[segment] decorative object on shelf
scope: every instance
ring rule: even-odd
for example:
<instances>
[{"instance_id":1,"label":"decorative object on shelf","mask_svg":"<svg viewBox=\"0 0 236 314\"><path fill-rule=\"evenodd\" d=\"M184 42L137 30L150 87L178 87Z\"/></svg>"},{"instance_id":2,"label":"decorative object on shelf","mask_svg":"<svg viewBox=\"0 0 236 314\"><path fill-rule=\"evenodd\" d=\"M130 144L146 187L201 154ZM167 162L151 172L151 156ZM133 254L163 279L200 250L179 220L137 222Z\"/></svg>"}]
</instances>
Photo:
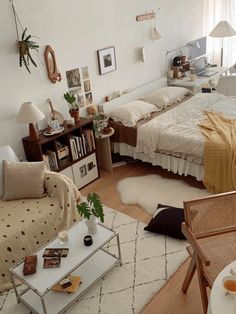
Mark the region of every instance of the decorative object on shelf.
<instances>
[{"instance_id":1,"label":"decorative object on shelf","mask_svg":"<svg viewBox=\"0 0 236 314\"><path fill-rule=\"evenodd\" d=\"M50 117L52 121L55 120L59 121L60 126L62 123L63 125L64 120L64 116L59 112L54 109L52 102L50 98L48 98L47 101L49 105L51 110L50 115Z\"/></svg>"},{"instance_id":2,"label":"decorative object on shelf","mask_svg":"<svg viewBox=\"0 0 236 314\"><path fill-rule=\"evenodd\" d=\"M43 132L44 136L52 136L58 134L59 134L64 131L64 127L59 126L61 127L60 128L55 130L52 130L54 129L50 126L48 126L48 128Z\"/></svg>"},{"instance_id":3,"label":"decorative object on shelf","mask_svg":"<svg viewBox=\"0 0 236 314\"><path fill-rule=\"evenodd\" d=\"M98 217L103 224L104 220L104 212L103 205L102 203L99 195L95 193L89 193L87 196L87 201L79 203L77 206L78 211L80 215L87 219L86 222L88 228L88 232L92 235L96 233L97 229L97 219Z\"/></svg>"},{"instance_id":4,"label":"decorative object on shelf","mask_svg":"<svg viewBox=\"0 0 236 314\"><path fill-rule=\"evenodd\" d=\"M89 118L93 118L98 112L97 106L95 105L91 105L87 107L86 110Z\"/></svg>"},{"instance_id":5,"label":"decorative object on shelf","mask_svg":"<svg viewBox=\"0 0 236 314\"><path fill-rule=\"evenodd\" d=\"M10 0L12 7L14 18L16 30L17 40L18 49L19 53L19 63L20 67L23 67L23 65L30 74L31 72L29 67L31 62L36 68L38 66L37 65L33 58L31 54L32 51L38 52L39 45L34 41L33 42L32 37L36 37L37 36L28 35L26 34L27 30L27 28L23 28L23 27L17 14L13 3L13 0ZM18 25L21 27L22 31L22 35L20 36L19 34Z\"/></svg>"},{"instance_id":6,"label":"decorative object on shelf","mask_svg":"<svg viewBox=\"0 0 236 314\"><path fill-rule=\"evenodd\" d=\"M61 79L61 74L57 66L56 60L55 53L51 46L49 45L47 45L44 53L45 61L48 75L49 81L50 79L52 83L60 82L62 78Z\"/></svg>"},{"instance_id":7,"label":"decorative object on shelf","mask_svg":"<svg viewBox=\"0 0 236 314\"><path fill-rule=\"evenodd\" d=\"M107 127L108 123L108 121L109 117L105 114L104 113L100 113L98 112L97 114L93 115L93 126L96 138L99 138L102 133L103 129Z\"/></svg>"},{"instance_id":8,"label":"decorative object on shelf","mask_svg":"<svg viewBox=\"0 0 236 314\"><path fill-rule=\"evenodd\" d=\"M67 92L67 93L64 94L64 97L67 102L67 103L69 107L69 112L72 118L73 117L75 121L75 123L79 121L80 120L79 111L79 106L76 100L76 99L75 95L71 94Z\"/></svg>"},{"instance_id":9,"label":"decorative object on shelf","mask_svg":"<svg viewBox=\"0 0 236 314\"><path fill-rule=\"evenodd\" d=\"M217 38L221 38L222 39L221 48L221 66L223 66L223 39L226 37L231 37L235 35L236 35L236 32L230 24L225 20L221 21L220 21L210 33L209 36Z\"/></svg>"},{"instance_id":10,"label":"decorative object on shelf","mask_svg":"<svg viewBox=\"0 0 236 314\"><path fill-rule=\"evenodd\" d=\"M116 70L116 61L115 48L116 47L112 46L97 51L99 67L99 74L102 75L110 72Z\"/></svg>"},{"instance_id":11,"label":"decorative object on shelf","mask_svg":"<svg viewBox=\"0 0 236 314\"><path fill-rule=\"evenodd\" d=\"M34 123L35 123L43 119L46 116L31 102L24 102L21 106L21 107L16 117L16 122L23 124L29 124L29 135L31 140L38 140L39 138L39 136L35 128Z\"/></svg>"}]
</instances>

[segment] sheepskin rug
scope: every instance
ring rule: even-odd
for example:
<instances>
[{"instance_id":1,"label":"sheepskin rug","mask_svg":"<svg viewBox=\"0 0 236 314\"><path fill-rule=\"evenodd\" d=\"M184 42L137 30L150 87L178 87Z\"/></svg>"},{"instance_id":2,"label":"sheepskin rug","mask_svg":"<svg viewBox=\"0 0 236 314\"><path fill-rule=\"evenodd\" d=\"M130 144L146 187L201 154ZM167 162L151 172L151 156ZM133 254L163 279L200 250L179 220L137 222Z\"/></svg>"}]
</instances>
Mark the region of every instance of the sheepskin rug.
<instances>
[{"instance_id":1,"label":"sheepskin rug","mask_svg":"<svg viewBox=\"0 0 236 314\"><path fill-rule=\"evenodd\" d=\"M179 207L183 207L183 201L194 199L210 195L211 193L205 189L201 189L189 186L188 184L183 181L166 178L165 178L155 174L151 175L141 176L127 178L120 181L117 186L117 190L120 196L122 203L129 205L137 204L147 212L151 214L155 211L158 203Z\"/></svg>"}]
</instances>

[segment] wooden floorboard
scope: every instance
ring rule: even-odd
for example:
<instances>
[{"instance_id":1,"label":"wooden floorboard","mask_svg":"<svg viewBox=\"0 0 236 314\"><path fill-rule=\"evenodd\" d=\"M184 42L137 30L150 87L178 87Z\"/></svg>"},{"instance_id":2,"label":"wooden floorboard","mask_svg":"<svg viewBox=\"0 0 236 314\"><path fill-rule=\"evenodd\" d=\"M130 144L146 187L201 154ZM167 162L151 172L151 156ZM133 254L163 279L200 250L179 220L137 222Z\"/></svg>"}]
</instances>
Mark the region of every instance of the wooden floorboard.
<instances>
[{"instance_id":1,"label":"wooden floorboard","mask_svg":"<svg viewBox=\"0 0 236 314\"><path fill-rule=\"evenodd\" d=\"M184 177L173 174L158 167L154 167L149 164L138 162L131 162L124 166L113 168L113 174L106 171L100 170L100 178L81 190L81 194L85 195L91 192L95 192L100 195L104 204L109 207L113 208L134 218L145 223L147 223L150 219L150 215L143 211L139 206L133 205L125 205L120 202L119 196L116 190L116 186L119 181L127 177L144 175L149 174L158 174L164 177L173 178L177 180L183 180L190 185L200 188L203 188L203 184L190 177ZM182 293L181 288L185 275L189 261L187 260L171 278L166 284L145 308L142 312L142 314L203 314L202 310L199 289L196 274L186 294Z\"/></svg>"}]
</instances>

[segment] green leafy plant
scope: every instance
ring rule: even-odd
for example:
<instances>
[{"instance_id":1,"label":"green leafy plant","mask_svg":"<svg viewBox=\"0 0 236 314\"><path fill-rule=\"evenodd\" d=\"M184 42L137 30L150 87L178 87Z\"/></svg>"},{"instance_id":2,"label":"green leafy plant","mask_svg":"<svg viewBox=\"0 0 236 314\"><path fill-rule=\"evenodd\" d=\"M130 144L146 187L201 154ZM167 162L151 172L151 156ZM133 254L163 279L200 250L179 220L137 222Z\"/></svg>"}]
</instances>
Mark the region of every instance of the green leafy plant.
<instances>
[{"instance_id":1,"label":"green leafy plant","mask_svg":"<svg viewBox=\"0 0 236 314\"><path fill-rule=\"evenodd\" d=\"M37 65L32 56L31 54L33 50L34 51L38 52L39 45L34 41L31 40L32 36L33 35L26 35L27 28L25 28L22 34L21 38L22 39L18 41L19 55L19 63L20 67L25 66L25 67L30 74L31 72L29 68L30 64L30 61L36 68L37 66Z\"/></svg>"},{"instance_id":2,"label":"green leafy plant","mask_svg":"<svg viewBox=\"0 0 236 314\"><path fill-rule=\"evenodd\" d=\"M79 108L79 106L76 101L76 97L74 95L67 92L65 94L64 92L64 97L68 104L70 110L78 110Z\"/></svg>"},{"instance_id":3,"label":"green leafy plant","mask_svg":"<svg viewBox=\"0 0 236 314\"><path fill-rule=\"evenodd\" d=\"M104 214L103 205L102 203L99 195L95 193L89 193L87 196L87 201L85 202L83 202L77 205L77 209L80 215L87 219L90 219L91 215L93 215L98 218L99 218L102 223L104 222Z\"/></svg>"}]
</instances>

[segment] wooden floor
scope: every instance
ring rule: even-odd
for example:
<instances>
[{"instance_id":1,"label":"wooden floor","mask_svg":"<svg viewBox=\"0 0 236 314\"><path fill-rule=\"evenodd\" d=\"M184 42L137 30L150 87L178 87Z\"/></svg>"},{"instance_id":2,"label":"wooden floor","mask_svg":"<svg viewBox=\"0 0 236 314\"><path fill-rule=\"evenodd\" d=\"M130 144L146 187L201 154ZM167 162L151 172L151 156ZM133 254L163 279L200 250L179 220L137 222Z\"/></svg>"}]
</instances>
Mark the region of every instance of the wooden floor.
<instances>
[{"instance_id":1,"label":"wooden floor","mask_svg":"<svg viewBox=\"0 0 236 314\"><path fill-rule=\"evenodd\" d=\"M119 167L113 169L113 174L106 171L100 171L100 178L80 191L84 195L91 192L95 192L100 195L104 204L130 216L138 220L146 223L150 220L150 216L142 210L139 206L133 205L134 206L125 205L120 202L118 193L116 191L116 184L122 179L127 177L144 175L149 174L158 174L167 177L174 178L177 180L183 180L193 187L203 188L203 185L190 177L184 177L173 174L163 170L158 167L154 167L148 164L137 162L131 162L126 165ZM162 289L145 308L141 314L152 314L156 313L161 314L203 314L200 297L197 279L195 275L188 292L186 295L182 293L181 288L189 261L187 260L172 277Z\"/></svg>"}]
</instances>

